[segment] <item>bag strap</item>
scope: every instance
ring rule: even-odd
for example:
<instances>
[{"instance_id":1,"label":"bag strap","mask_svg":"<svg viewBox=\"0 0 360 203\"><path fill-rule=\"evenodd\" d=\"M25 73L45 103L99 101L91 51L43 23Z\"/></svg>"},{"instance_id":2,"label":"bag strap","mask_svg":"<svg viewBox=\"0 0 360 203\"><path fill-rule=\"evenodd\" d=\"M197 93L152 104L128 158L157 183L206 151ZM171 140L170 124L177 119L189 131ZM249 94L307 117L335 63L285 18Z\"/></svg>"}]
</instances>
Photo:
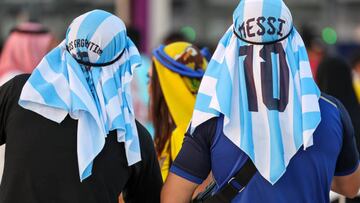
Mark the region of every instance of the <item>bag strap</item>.
<instances>
[{"instance_id":1,"label":"bag strap","mask_svg":"<svg viewBox=\"0 0 360 203\"><path fill-rule=\"evenodd\" d=\"M216 193L211 196L211 192L212 193L216 186L216 182L214 181L208 186L205 191L199 194L191 203L228 203L232 201L238 193L239 193L245 188L257 171L256 167L255 167L250 158L248 158L244 165L240 169L232 178L230 178L226 185ZM222 132L223 123L224 117L220 116L218 119L212 145L216 142Z\"/></svg>"},{"instance_id":2,"label":"bag strap","mask_svg":"<svg viewBox=\"0 0 360 203\"><path fill-rule=\"evenodd\" d=\"M204 201L204 203L228 203L232 201L238 193L245 189L245 188L255 174L257 170L249 157L246 162L242 167L236 174L237 175L233 176L223 188L215 194Z\"/></svg>"}]
</instances>

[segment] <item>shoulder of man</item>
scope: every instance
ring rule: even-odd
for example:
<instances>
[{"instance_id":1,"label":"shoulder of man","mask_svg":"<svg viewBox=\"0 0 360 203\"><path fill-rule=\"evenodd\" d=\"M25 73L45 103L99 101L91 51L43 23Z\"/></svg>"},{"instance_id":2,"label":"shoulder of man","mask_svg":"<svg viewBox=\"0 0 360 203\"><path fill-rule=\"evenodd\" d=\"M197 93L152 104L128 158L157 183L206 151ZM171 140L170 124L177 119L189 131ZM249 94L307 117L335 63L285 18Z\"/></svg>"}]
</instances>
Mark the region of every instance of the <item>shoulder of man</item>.
<instances>
[{"instance_id":1,"label":"shoulder of man","mask_svg":"<svg viewBox=\"0 0 360 203\"><path fill-rule=\"evenodd\" d=\"M341 102L337 99L334 97L324 93L321 93L320 99L326 102L326 103L331 105L337 109L339 108L339 104L341 104Z\"/></svg>"},{"instance_id":2,"label":"shoulder of man","mask_svg":"<svg viewBox=\"0 0 360 203\"><path fill-rule=\"evenodd\" d=\"M349 117L348 112L345 107L341 102L341 101L334 97L330 95L323 93L321 93L321 95L320 99L331 106L332 106L333 110L335 110L335 109L339 112L342 119L344 122L344 117ZM327 109L329 109L328 107Z\"/></svg>"},{"instance_id":3,"label":"shoulder of man","mask_svg":"<svg viewBox=\"0 0 360 203\"><path fill-rule=\"evenodd\" d=\"M31 74L20 74L22 75L18 75L8 81L1 86L0 87L1 96L3 96L2 101L3 102L11 103L12 102L17 103L18 100L20 96L22 89L24 85L28 79L30 75Z\"/></svg>"},{"instance_id":4,"label":"shoulder of man","mask_svg":"<svg viewBox=\"0 0 360 203\"><path fill-rule=\"evenodd\" d=\"M20 88L20 93L23 87L30 76L30 74L21 74L19 75L18 75L8 81L1 86L0 87L6 89L11 87L12 94L13 93L17 93Z\"/></svg>"},{"instance_id":5,"label":"shoulder of man","mask_svg":"<svg viewBox=\"0 0 360 203\"><path fill-rule=\"evenodd\" d=\"M325 108L325 110L330 111L336 111L338 115L343 127L342 132L343 130L344 135L350 136L354 136L354 130L352 122L348 112L344 106L339 100L332 96L322 93L321 98L324 101L329 104L328 107Z\"/></svg>"}]
</instances>

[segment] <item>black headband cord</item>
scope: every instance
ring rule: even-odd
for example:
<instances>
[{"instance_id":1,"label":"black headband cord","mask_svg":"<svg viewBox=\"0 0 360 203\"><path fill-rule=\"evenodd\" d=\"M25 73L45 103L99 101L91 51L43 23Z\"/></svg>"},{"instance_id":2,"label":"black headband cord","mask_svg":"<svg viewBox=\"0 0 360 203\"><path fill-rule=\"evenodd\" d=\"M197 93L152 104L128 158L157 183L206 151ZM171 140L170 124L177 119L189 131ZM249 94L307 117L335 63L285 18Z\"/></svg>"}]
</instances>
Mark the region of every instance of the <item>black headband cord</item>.
<instances>
[{"instance_id":1,"label":"black headband cord","mask_svg":"<svg viewBox=\"0 0 360 203\"><path fill-rule=\"evenodd\" d=\"M73 58L80 64L85 66L98 67L102 67L110 65L114 63L119 60L124 53L125 51L125 47L118 56L114 59L108 62L104 63L94 63L83 61L74 57ZM67 45L66 47L67 50L70 54L70 50L69 52Z\"/></svg>"},{"instance_id":2,"label":"black headband cord","mask_svg":"<svg viewBox=\"0 0 360 203\"><path fill-rule=\"evenodd\" d=\"M240 36L235 30L236 29L233 29L233 33L235 34L237 38L245 42L250 44L261 45L274 44L281 41L285 39L292 33L293 27L291 27L291 30L283 37L277 40L266 42L253 42L245 39Z\"/></svg>"}]
</instances>

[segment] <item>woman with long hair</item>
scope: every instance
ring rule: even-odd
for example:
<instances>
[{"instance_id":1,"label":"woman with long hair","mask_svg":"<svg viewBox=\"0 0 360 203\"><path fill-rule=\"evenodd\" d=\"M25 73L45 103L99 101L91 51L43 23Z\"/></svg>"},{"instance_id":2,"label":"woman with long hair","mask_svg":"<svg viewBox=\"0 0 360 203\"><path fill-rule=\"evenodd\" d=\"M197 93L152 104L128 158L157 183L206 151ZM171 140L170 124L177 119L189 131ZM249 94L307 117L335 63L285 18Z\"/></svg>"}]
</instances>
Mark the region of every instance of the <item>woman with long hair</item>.
<instances>
[{"instance_id":1,"label":"woman with long hair","mask_svg":"<svg viewBox=\"0 0 360 203\"><path fill-rule=\"evenodd\" d=\"M169 171L170 166L182 146L182 142L192 115L196 97L204 71L207 65L207 61L198 48L191 44L186 42L175 42L165 46L163 45L153 51L152 67L149 73L151 77L150 82L150 112L154 127L155 134L154 138L160 164L163 180L165 180Z\"/></svg>"}]
</instances>

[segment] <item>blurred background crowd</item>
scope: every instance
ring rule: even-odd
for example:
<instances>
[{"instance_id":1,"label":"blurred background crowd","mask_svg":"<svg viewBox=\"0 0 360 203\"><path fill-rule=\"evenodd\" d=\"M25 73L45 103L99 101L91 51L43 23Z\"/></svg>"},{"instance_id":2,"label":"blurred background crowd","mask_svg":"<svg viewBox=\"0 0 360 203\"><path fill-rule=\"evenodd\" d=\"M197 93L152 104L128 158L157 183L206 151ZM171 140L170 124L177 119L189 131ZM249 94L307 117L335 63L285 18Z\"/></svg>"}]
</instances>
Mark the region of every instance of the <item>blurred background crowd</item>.
<instances>
[{"instance_id":1,"label":"blurred background crowd","mask_svg":"<svg viewBox=\"0 0 360 203\"><path fill-rule=\"evenodd\" d=\"M232 23L232 12L238 3L238 0L219 1L215 0L76 0L0 0L0 84L14 74L31 71L46 53L64 39L66 29L73 19L80 14L93 9L99 8L116 14L127 24L128 34L136 43L143 56L143 66L136 71L133 87L136 115L139 120L146 125L150 132L154 133L148 114L148 105L149 97L147 89L148 79L146 75L151 64L149 58L151 51L162 43L167 43L180 40L195 43L199 48L208 47L210 56L220 38ZM286 0L285 2L292 12L296 28L300 32L307 47L313 74L321 90L338 98L345 106L349 112L355 128L356 137L360 137L360 22L359 14L360 6L360 0ZM356 141L360 147L360 138Z\"/></svg>"}]
</instances>

